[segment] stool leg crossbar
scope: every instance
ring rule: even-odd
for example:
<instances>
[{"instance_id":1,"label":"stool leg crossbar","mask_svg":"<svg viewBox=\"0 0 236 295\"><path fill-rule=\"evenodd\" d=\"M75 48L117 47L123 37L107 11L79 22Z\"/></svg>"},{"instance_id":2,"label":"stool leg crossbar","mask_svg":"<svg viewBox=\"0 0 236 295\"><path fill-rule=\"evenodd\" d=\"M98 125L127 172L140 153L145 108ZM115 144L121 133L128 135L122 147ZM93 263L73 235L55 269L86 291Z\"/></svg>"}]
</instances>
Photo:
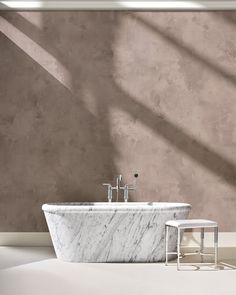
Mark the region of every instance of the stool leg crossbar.
<instances>
[{"instance_id":1,"label":"stool leg crossbar","mask_svg":"<svg viewBox=\"0 0 236 295\"><path fill-rule=\"evenodd\" d=\"M169 252L168 249L169 229L170 225L165 225L165 245L166 259L165 264L168 265L168 255L172 254L176 254L177 256L177 270L180 270L181 262L180 264L180 259L188 255L194 255L199 254L201 258L201 263L205 262L204 261L204 256L214 256L214 265L217 270L218 258L218 227L214 227L214 253L204 253L204 231L206 227L201 228L201 240L200 247L199 251L193 252L195 253L190 253L182 254L181 251L181 230L185 230L187 228L183 228L175 227L177 230L177 252Z\"/></svg>"}]
</instances>

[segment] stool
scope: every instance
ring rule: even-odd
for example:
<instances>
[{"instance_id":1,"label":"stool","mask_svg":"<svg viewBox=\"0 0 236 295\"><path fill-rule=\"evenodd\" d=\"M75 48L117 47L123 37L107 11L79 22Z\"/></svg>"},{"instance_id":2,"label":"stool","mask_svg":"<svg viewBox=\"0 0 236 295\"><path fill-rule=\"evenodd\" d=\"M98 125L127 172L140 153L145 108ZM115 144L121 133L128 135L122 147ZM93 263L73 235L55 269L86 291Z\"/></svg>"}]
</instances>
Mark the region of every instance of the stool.
<instances>
[{"instance_id":1,"label":"stool","mask_svg":"<svg viewBox=\"0 0 236 295\"><path fill-rule=\"evenodd\" d=\"M216 222L208 220L200 219L188 219L184 220L170 220L165 223L165 230L166 252L166 265L168 265L168 255L171 254L177 254L177 270L180 270L180 260L181 256L180 247L180 242L181 230L199 228L201 229L201 241L200 250L199 252L193 254L200 254L201 256L201 262L203 262L203 255L210 255L214 256L214 260L215 268L217 268L218 256L218 226ZM214 228L214 249L215 249L214 253L205 254L204 251L204 229L206 228ZM173 227L177 229L177 252L168 252L168 231L169 227Z\"/></svg>"}]
</instances>

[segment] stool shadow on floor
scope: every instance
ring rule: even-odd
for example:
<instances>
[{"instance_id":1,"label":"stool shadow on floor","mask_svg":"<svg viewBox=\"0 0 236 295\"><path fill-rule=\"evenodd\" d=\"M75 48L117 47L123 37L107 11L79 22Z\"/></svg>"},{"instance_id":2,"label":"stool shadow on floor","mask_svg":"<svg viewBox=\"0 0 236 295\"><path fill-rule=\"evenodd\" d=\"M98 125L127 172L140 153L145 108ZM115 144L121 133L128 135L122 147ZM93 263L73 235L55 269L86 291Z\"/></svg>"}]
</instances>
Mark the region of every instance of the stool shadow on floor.
<instances>
[{"instance_id":1,"label":"stool shadow on floor","mask_svg":"<svg viewBox=\"0 0 236 295\"><path fill-rule=\"evenodd\" d=\"M206 256L205 258L204 256L204 263L200 266L201 260L200 255L188 256L187 255L182 258L181 259L181 271L221 271L236 270L236 248L234 247L220 247L219 250L219 254L218 267L216 270L214 267L214 261L210 258ZM196 248L183 247L181 252L187 254L190 252L194 252L199 250L200 249ZM173 260L169 262L168 266L176 267L176 260ZM211 253L214 249L209 247L205 248L205 253Z\"/></svg>"}]
</instances>

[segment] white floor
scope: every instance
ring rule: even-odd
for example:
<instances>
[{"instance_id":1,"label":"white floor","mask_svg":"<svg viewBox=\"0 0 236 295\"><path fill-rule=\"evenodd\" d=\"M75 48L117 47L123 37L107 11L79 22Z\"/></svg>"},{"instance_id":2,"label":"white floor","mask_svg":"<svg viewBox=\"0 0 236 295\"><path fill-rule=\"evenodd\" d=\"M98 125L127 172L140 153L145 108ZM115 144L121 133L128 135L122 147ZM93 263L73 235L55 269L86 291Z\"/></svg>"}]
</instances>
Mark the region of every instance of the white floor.
<instances>
[{"instance_id":1,"label":"white floor","mask_svg":"<svg viewBox=\"0 0 236 295\"><path fill-rule=\"evenodd\" d=\"M169 294L193 295L197 294L218 295L236 294L236 248L220 249L220 260L221 270L215 270L211 267L207 266L201 267L200 269L195 266L185 266L183 271L177 272L175 265L166 267L163 263L147 264L96 264L68 263L62 262L56 259L52 248L48 247L0 247L0 295L45 295L49 294L64 295L90 295L94 294L103 295L122 295L127 294L131 295L142 294L147 295L158 294L162 295Z\"/></svg>"}]
</instances>

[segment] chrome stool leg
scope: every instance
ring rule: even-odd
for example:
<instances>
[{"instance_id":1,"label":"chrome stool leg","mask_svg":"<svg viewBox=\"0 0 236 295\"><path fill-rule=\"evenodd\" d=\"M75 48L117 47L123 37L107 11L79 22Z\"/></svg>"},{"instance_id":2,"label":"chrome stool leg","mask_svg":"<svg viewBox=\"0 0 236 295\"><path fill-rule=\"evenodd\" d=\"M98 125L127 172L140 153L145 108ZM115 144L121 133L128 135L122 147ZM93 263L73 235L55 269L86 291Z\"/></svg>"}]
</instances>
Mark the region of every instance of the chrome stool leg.
<instances>
[{"instance_id":1,"label":"chrome stool leg","mask_svg":"<svg viewBox=\"0 0 236 295\"><path fill-rule=\"evenodd\" d=\"M166 256L166 260L165 264L167 267L168 263L168 227L169 226L165 225L165 246Z\"/></svg>"},{"instance_id":2,"label":"chrome stool leg","mask_svg":"<svg viewBox=\"0 0 236 295\"><path fill-rule=\"evenodd\" d=\"M214 230L214 239L215 255L215 267L217 270L218 266L218 227L215 227Z\"/></svg>"},{"instance_id":3,"label":"chrome stool leg","mask_svg":"<svg viewBox=\"0 0 236 295\"><path fill-rule=\"evenodd\" d=\"M177 228L177 270L180 270L180 230L181 229Z\"/></svg>"},{"instance_id":4,"label":"chrome stool leg","mask_svg":"<svg viewBox=\"0 0 236 295\"><path fill-rule=\"evenodd\" d=\"M204 228L201 228L201 242L200 249L201 263L203 263L203 261L204 255L201 254L204 254Z\"/></svg>"}]
</instances>

